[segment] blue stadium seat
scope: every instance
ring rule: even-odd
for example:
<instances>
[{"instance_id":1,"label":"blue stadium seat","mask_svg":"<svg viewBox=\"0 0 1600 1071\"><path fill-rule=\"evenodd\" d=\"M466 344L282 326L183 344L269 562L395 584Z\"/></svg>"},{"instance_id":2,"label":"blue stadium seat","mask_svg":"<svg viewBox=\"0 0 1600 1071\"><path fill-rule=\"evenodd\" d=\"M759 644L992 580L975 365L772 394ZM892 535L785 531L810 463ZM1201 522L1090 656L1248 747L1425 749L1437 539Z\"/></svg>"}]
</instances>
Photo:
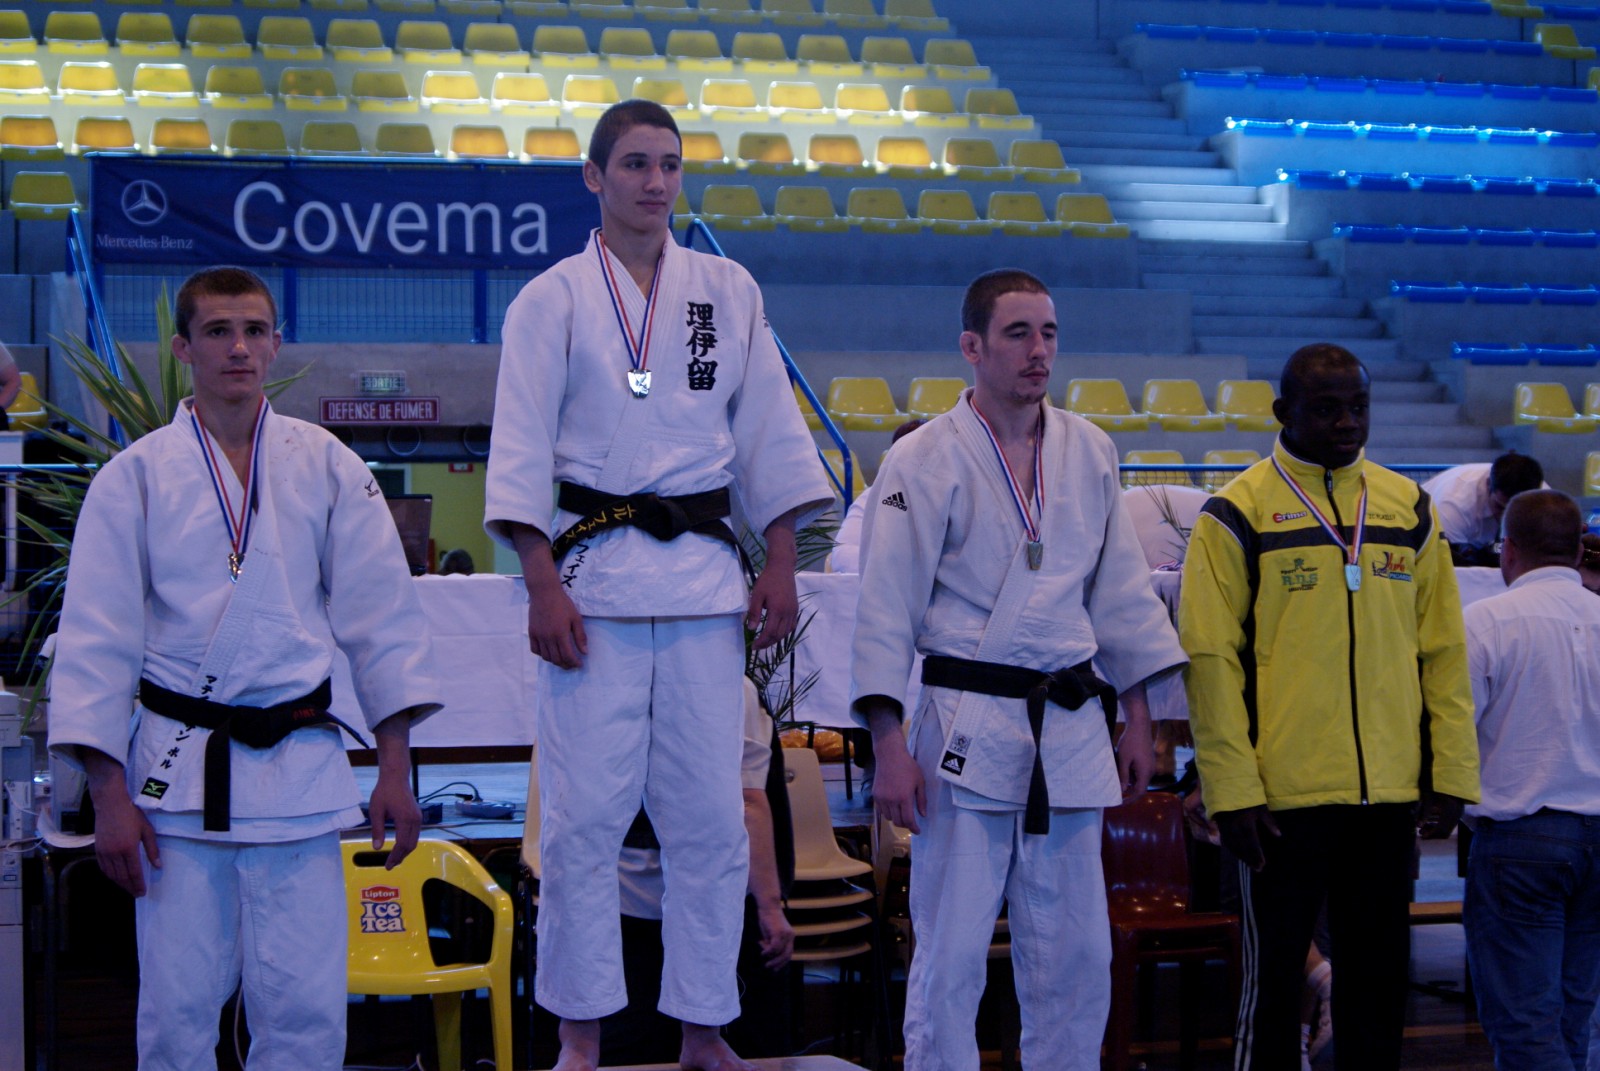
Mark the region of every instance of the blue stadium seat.
<instances>
[{"instance_id":1,"label":"blue stadium seat","mask_svg":"<svg viewBox=\"0 0 1600 1071\"><path fill-rule=\"evenodd\" d=\"M1491 4L1485 0L1440 0L1440 11L1444 13L1478 15L1487 15L1492 16L1496 14Z\"/></svg>"},{"instance_id":2,"label":"blue stadium seat","mask_svg":"<svg viewBox=\"0 0 1600 1071\"><path fill-rule=\"evenodd\" d=\"M1474 143L1478 141L1478 129L1473 126L1426 125L1422 129L1427 140L1431 142L1452 143Z\"/></svg>"},{"instance_id":3,"label":"blue stadium seat","mask_svg":"<svg viewBox=\"0 0 1600 1071\"><path fill-rule=\"evenodd\" d=\"M1564 22L1579 21L1594 21L1600 18L1600 10L1594 7L1559 4L1540 4L1547 19Z\"/></svg>"},{"instance_id":4,"label":"blue stadium seat","mask_svg":"<svg viewBox=\"0 0 1600 1071\"><path fill-rule=\"evenodd\" d=\"M1411 240L1418 244L1439 245L1462 245L1470 243L1473 234L1466 226L1452 227L1439 227L1415 226L1408 228Z\"/></svg>"},{"instance_id":5,"label":"blue stadium seat","mask_svg":"<svg viewBox=\"0 0 1600 1071\"><path fill-rule=\"evenodd\" d=\"M1567 284L1534 284L1540 303L1546 305L1593 306L1600 302L1600 289L1592 284L1581 285Z\"/></svg>"},{"instance_id":6,"label":"blue stadium seat","mask_svg":"<svg viewBox=\"0 0 1600 1071\"><path fill-rule=\"evenodd\" d=\"M1319 34L1313 30L1279 29L1266 28L1261 30L1259 34L1260 40L1276 45L1300 47L1313 47L1317 45L1319 40Z\"/></svg>"},{"instance_id":7,"label":"blue stadium seat","mask_svg":"<svg viewBox=\"0 0 1600 1071\"><path fill-rule=\"evenodd\" d=\"M1410 192L1412 188L1408 179L1402 174L1387 172L1346 172L1353 181L1356 189L1369 192Z\"/></svg>"},{"instance_id":8,"label":"blue stadium seat","mask_svg":"<svg viewBox=\"0 0 1600 1071\"><path fill-rule=\"evenodd\" d=\"M1465 303L1470 295L1470 291L1468 287L1458 282L1454 283L1419 281L1403 281L1397 280L1390 283L1390 295L1407 301L1418 303Z\"/></svg>"},{"instance_id":9,"label":"blue stadium seat","mask_svg":"<svg viewBox=\"0 0 1600 1071\"><path fill-rule=\"evenodd\" d=\"M1474 365L1526 365L1530 359L1527 348L1520 344L1488 343L1467 343L1457 342L1452 344L1452 358L1463 359Z\"/></svg>"},{"instance_id":10,"label":"blue stadium seat","mask_svg":"<svg viewBox=\"0 0 1600 1071\"><path fill-rule=\"evenodd\" d=\"M1546 98L1552 101L1588 104L1593 104L1600 100L1600 92L1588 87L1546 86Z\"/></svg>"},{"instance_id":11,"label":"blue stadium seat","mask_svg":"<svg viewBox=\"0 0 1600 1071\"><path fill-rule=\"evenodd\" d=\"M1434 48L1434 39L1428 36L1397 34L1380 34L1378 43L1380 48L1392 50L1421 51L1427 51Z\"/></svg>"},{"instance_id":12,"label":"blue stadium seat","mask_svg":"<svg viewBox=\"0 0 1600 1071\"><path fill-rule=\"evenodd\" d=\"M1310 79L1307 75L1284 74L1272 74L1263 72L1251 76L1252 82L1258 89L1278 91L1299 91L1308 89L1310 85Z\"/></svg>"},{"instance_id":13,"label":"blue stadium seat","mask_svg":"<svg viewBox=\"0 0 1600 1071\"><path fill-rule=\"evenodd\" d=\"M1310 138L1354 140L1358 134L1354 123L1341 123L1318 121L1303 121L1293 125L1300 135Z\"/></svg>"},{"instance_id":14,"label":"blue stadium seat","mask_svg":"<svg viewBox=\"0 0 1600 1071\"><path fill-rule=\"evenodd\" d=\"M1251 76L1243 72L1229 71L1195 70L1185 69L1179 73L1184 80L1192 81L1197 86L1225 88L1247 88L1251 83Z\"/></svg>"},{"instance_id":15,"label":"blue stadium seat","mask_svg":"<svg viewBox=\"0 0 1600 1071\"><path fill-rule=\"evenodd\" d=\"M1314 189L1344 190L1349 188L1349 181L1343 172L1316 170L1285 171L1279 170L1279 181L1293 181L1299 188Z\"/></svg>"},{"instance_id":16,"label":"blue stadium seat","mask_svg":"<svg viewBox=\"0 0 1600 1071\"><path fill-rule=\"evenodd\" d=\"M1539 132L1533 129L1499 128L1482 128L1480 133L1488 143L1504 145L1537 145L1539 140Z\"/></svg>"},{"instance_id":17,"label":"blue stadium seat","mask_svg":"<svg viewBox=\"0 0 1600 1071\"><path fill-rule=\"evenodd\" d=\"M1364 93L1368 87L1367 79L1359 77L1324 75L1315 76L1311 79L1314 88L1320 92L1331 93Z\"/></svg>"},{"instance_id":18,"label":"blue stadium seat","mask_svg":"<svg viewBox=\"0 0 1600 1071\"><path fill-rule=\"evenodd\" d=\"M1378 94L1397 95L1423 95L1428 91L1429 83L1420 80L1375 78L1371 80L1371 86Z\"/></svg>"},{"instance_id":19,"label":"blue stadium seat","mask_svg":"<svg viewBox=\"0 0 1600 1071\"><path fill-rule=\"evenodd\" d=\"M1558 197L1591 198L1600 195L1600 189L1592 179L1576 179L1552 178L1542 180L1542 189L1545 194Z\"/></svg>"},{"instance_id":20,"label":"blue stadium seat","mask_svg":"<svg viewBox=\"0 0 1600 1071\"><path fill-rule=\"evenodd\" d=\"M1197 25L1181 25L1146 23L1136 23L1134 28L1136 33L1142 33L1152 39L1199 40L1203 29Z\"/></svg>"},{"instance_id":21,"label":"blue stadium seat","mask_svg":"<svg viewBox=\"0 0 1600 1071\"><path fill-rule=\"evenodd\" d=\"M1399 225L1372 224L1335 224L1334 234L1355 242L1397 244L1407 240L1407 229Z\"/></svg>"},{"instance_id":22,"label":"blue stadium seat","mask_svg":"<svg viewBox=\"0 0 1600 1071\"><path fill-rule=\"evenodd\" d=\"M1435 47L1441 51L1471 53L1487 53L1491 44L1487 39L1473 38L1438 37L1435 41Z\"/></svg>"},{"instance_id":23,"label":"blue stadium seat","mask_svg":"<svg viewBox=\"0 0 1600 1071\"><path fill-rule=\"evenodd\" d=\"M1547 366L1592 367L1600 360L1600 353L1592 344L1572 345L1546 344L1539 344L1526 346L1529 357L1540 364Z\"/></svg>"},{"instance_id":24,"label":"blue stadium seat","mask_svg":"<svg viewBox=\"0 0 1600 1071\"><path fill-rule=\"evenodd\" d=\"M1328 31L1321 35L1322 42L1325 47L1355 48L1373 48L1377 42L1377 35L1366 33L1356 33Z\"/></svg>"},{"instance_id":25,"label":"blue stadium seat","mask_svg":"<svg viewBox=\"0 0 1600 1071\"><path fill-rule=\"evenodd\" d=\"M1369 123L1364 125L1365 134L1369 140L1399 141L1417 141L1421 135L1419 129L1415 124L1377 123Z\"/></svg>"},{"instance_id":26,"label":"blue stadium seat","mask_svg":"<svg viewBox=\"0 0 1600 1071\"><path fill-rule=\"evenodd\" d=\"M1600 144L1600 135L1592 131L1552 131L1545 132L1544 139L1547 144L1553 147L1565 147L1591 149Z\"/></svg>"},{"instance_id":27,"label":"blue stadium seat","mask_svg":"<svg viewBox=\"0 0 1600 1071\"><path fill-rule=\"evenodd\" d=\"M1470 178L1458 175L1428 174L1412 173L1410 176L1420 190L1434 193L1474 193L1476 188Z\"/></svg>"},{"instance_id":28,"label":"blue stadium seat","mask_svg":"<svg viewBox=\"0 0 1600 1071\"><path fill-rule=\"evenodd\" d=\"M1556 248L1595 248L1600 245L1600 234L1593 230L1542 229L1533 232L1540 243L1547 247Z\"/></svg>"},{"instance_id":29,"label":"blue stadium seat","mask_svg":"<svg viewBox=\"0 0 1600 1071\"><path fill-rule=\"evenodd\" d=\"M1494 285L1476 284L1468 287L1474 302L1481 304L1512 305L1523 305L1532 304L1535 296L1534 289L1526 284L1504 285Z\"/></svg>"},{"instance_id":30,"label":"blue stadium seat","mask_svg":"<svg viewBox=\"0 0 1600 1071\"><path fill-rule=\"evenodd\" d=\"M1534 41L1495 39L1489 42L1490 49L1497 54L1515 56L1541 57L1546 54L1544 47L1541 43Z\"/></svg>"},{"instance_id":31,"label":"blue stadium seat","mask_svg":"<svg viewBox=\"0 0 1600 1071\"><path fill-rule=\"evenodd\" d=\"M1436 96L1447 97L1482 97L1487 91L1487 86L1481 82L1457 82L1440 80L1432 84L1432 91Z\"/></svg>"},{"instance_id":32,"label":"blue stadium seat","mask_svg":"<svg viewBox=\"0 0 1600 1071\"><path fill-rule=\"evenodd\" d=\"M1525 85L1494 83L1489 83L1488 90L1490 96L1497 99L1531 100L1539 99L1545 95L1545 87L1537 85Z\"/></svg>"},{"instance_id":33,"label":"blue stadium seat","mask_svg":"<svg viewBox=\"0 0 1600 1071\"><path fill-rule=\"evenodd\" d=\"M1528 246L1534 243L1536 236L1535 232L1526 228L1473 228L1474 239L1481 245L1496 246Z\"/></svg>"},{"instance_id":34,"label":"blue stadium seat","mask_svg":"<svg viewBox=\"0 0 1600 1071\"><path fill-rule=\"evenodd\" d=\"M1491 176L1476 176L1482 183L1484 192L1496 195L1523 196L1531 196L1537 193L1537 184L1530 178Z\"/></svg>"},{"instance_id":35,"label":"blue stadium seat","mask_svg":"<svg viewBox=\"0 0 1600 1071\"><path fill-rule=\"evenodd\" d=\"M1249 27L1216 26L1208 25L1202 27L1202 36L1209 41L1240 43L1253 43L1258 39L1259 31L1255 28Z\"/></svg>"},{"instance_id":36,"label":"blue stadium seat","mask_svg":"<svg viewBox=\"0 0 1600 1071\"><path fill-rule=\"evenodd\" d=\"M1236 131L1244 135L1271 137L1293 137L1295 133L1292 120L1285 120L1254 118L1230 118L1226 122L1226 129Z\"/></svg>"}]
</instances>

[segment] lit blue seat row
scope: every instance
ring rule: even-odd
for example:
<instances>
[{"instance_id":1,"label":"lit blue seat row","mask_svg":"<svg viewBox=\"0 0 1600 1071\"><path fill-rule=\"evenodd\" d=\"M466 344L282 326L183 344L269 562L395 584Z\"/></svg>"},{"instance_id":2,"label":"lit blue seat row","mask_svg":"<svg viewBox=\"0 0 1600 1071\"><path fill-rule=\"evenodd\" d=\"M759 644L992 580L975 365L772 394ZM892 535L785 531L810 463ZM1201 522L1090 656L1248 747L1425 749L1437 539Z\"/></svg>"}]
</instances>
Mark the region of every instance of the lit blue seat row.
<instances>
[{"instance_id":1,"label":"lit blue seat row","mask_svg":"<svg viewBox=\"0 0 1600 1071\"><path fill-rule=\"evenodd\" d=\"M1425 192L1465 194L1479 192L1495 195L1530 196L1542 194L1555 197L1592 198L1600 195L1600 186L1590 179L1513 177L1415 173L1407 172L1374 172L1350 170L1280 169L1277 174L1278 181L1291 183L1301 188L1342 190L1355 189L1371 192L1405 192L1413 190Z\"/></svg>"},{"instance_id":2,"label":"lit blue seat row","mask_svg":"<svg viewBox=\"0 0 1600 1071\"><path fill-rule=\"evenodd\" d=\"M1423 35L1369 33L1141 22L1135 24L1134 31L1153 40L1169 40L1267 44L1300 47L1320 46L1326 48L1365 49L1375 48L1397 51L1436 51L1542 57L1546 53L1540 42L1483 38L1442 37Z\"/></svg>"},{"instance_id":3,"label":"lit blue seat row","mask_svg":"<svg viewBox=\"0 0 1600 1071\"><path fill-rule=\"evenodd\" d=\"M1397 11L1483 15L1494 15L1493 5L1485 0L1272 0L1277 6L1309 7L1329 7L1369 10L1387 9ZM1267 0L1221 0L1225 3L1238 3L1261 4ZM1544 5L1547 12L1559 5Z\"/></svg>"},{"instance_id":4,"label":"lit blue seat row","mask_svg":"<svg viewBox=\"0 0 1600 1071\"><path fill-rule=\"evenodd\" d=\"M1396 96L1479 97L1507 100L1548 100L1556 102L1592 105L1600 101L1600 94L1593 88L1549 85L1527 85L1411 79L1393 79L1344 76L1318 76L1184 69L1180 77L1197 85L1214 88L1252 88L1274 91L1315 91L1321 93L1362 93L1370 90L1376 93Z\"/></svg>"},{"instance_id":5,"label":"lit blue seat row","mask_svg":"<svg viewBox=\"0 0 1600 1071\"><path fill-rule=\"evenodd\" d=\"M1600 134L1593 131L1561 131L1520 128L1347 122L1303 121L1240 117L1228 117L1224 129L1252 137L1297 137L1354 140L1360 138L1382 141L1421 141L1436 143L1515 145L1594 149L1600 146Z\"/></svg>"},{"instance_id":6,"label":"lit blue seat row","mask_svg":"<svg viewBox=\"0 0 1600 1071\"><path fill-rule=\"evenodd\" d=\"M1339 223L1334 226L1333 235L1354 242L1398 244L1409 242L1421 245L1441 245L1532 246L1536 244L1551 248L1600 248L1600 234L1593 230L1414 226L1395 224L1357 224Z\"/></svg>"},{"instance_id":7,"label":"lit blue seat row","mask_svg":"<svg viewBox=\"0 0 1600 1071\"><path fill-rule=\"evenodd\" d=\"M1536 362L1541 365L1591 367L1600 361L1600 352L1592 344L1572 345L1504 343L1476 343L1454 342L1452 346L1452 357L1481 365L1525 365Z\"/></svg>"},{"instance_id":8,"label":"lit blue seat row","mask_svg":"<svg viewBox=\"0 0 1600 1071\"><path fill-rule=\"evenodd\" d=\"M1593 306L1600 302L1600 290L1593 285L1547 284L1469 284L1458 282L1395 280L1390 283L1390 295L1410 302L1463 304L1469 301L1479 304L1510 305L1531 305L1537 300L1540 304L1570 306Z\"/></svg>"}]
</instances>

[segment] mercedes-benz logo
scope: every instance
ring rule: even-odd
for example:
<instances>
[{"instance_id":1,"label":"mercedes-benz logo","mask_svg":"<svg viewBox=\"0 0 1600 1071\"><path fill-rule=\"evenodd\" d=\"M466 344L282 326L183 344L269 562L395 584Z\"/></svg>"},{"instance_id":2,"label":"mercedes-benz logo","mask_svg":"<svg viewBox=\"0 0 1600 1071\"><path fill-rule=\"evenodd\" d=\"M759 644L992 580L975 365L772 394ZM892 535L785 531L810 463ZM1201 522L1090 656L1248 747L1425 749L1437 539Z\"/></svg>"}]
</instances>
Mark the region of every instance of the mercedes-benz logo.
<instances>
[{"instance_id":1,"label":"mercedes-benz logo","mask_svg":"<svg viewBox=\"0 0 1600 1071\"><path fill-rule=\"evenodd\" d=\"M167 199L163 189L151 180L136 180L125 187L121 197L121 206L126 218L136 225L147 227L158 223L167 213Z\"/></svg>"}]
</instances>

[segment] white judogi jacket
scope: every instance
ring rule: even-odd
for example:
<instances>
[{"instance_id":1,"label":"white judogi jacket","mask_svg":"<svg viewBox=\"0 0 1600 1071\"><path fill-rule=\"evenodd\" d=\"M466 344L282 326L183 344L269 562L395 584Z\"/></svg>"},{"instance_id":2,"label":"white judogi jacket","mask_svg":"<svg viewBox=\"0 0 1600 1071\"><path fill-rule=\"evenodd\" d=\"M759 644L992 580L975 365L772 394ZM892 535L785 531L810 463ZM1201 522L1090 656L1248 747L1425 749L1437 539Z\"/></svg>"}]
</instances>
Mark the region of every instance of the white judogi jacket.
<instances>
[{"instance_id":1,"label":"white judogi jacket","mask_svg":"<svg viewBox=\"0 0 1600 1071\"><path fill-rule=\"evenodd\" d=\"M879 694L903 703L914 654L955 656L1044 670L1063 669L1092 658L1099 673L1120 691L1186 662L1165 610L1152 591L1143 552L1122 503L1116 452L1109 438L1084 419L1046 405L1041 484L1044 492L1043 561L1038 572L1027 569L1024 530L998 460L970 404L970 388L962 402L895 446L874 482L863 542L861 592L853 645L852 701ZM960 805L985 809L1020 809L1026 802L1034 749L1023 700L924 686L916 719L936 717L946 759L940 766ZM1093 699L1075 712L1048 704L1041 749L1051 807L1097 807L1120 801L1118 778L1101 706Z\"/></svg>"},{"instance_id":2,"label":"white judogi jacket","mask_svg":"<svg viewBox=\"0 0 1600 1071\"><path fill-rule=\"evenodd\" d=\"M1433 499L1443 534L1449 543L1474 547L1488 547L1499 539L1500 520L1493 515L1489 499L1489 480L1491 465L1487 463L1471 463L1453 467L1437 474L1422 485Z\"/></svg>"},{"instance_id":3,"label":"white judogi jacket","mask_svg":"<svg viewBox=\"0 0 1600 1071\"><path fill-rule=\"evenodd\" d=\"M131 794L156 823L202 807L203 751L210 732L137 709L135 698L141 676L174 691L227 704L268 706L306 695L331 673L336 645L346 655L367 728L406 708L440 709L440 692L426 624L391 516L366 464L322 428L269 411L263 424L257 474L258 510L238 583L230 582L227 561L231 543L186 399L172 424L151 433L118 454L92 479L77 525L53 669L49 745L52 752L75 764L77 746L94 747L125 764ZM289 818L349 810L361 801L338 730L328 727L294 732L269 750L232 743L231 812L237 820ZM245 496L230 464L219 465L235 509Z\"/></svg>"},{"instance_id":4,"label":"white judogi jacket","mask_svg":"<svg viewBox=\"0 0 1600 1071\"><path fill-rule=\"evenodd\" d=\"M788 510L803 507L802 526L828 506L833 498L765 318L758 288L744 268L729 260L665 244L648 356L653 385L647 398L634 398L626 382L631 360L602 274L600 246L593 235L584 253L566 258L530 282L507 308L486 493L486 531L508 547L510 522L528 524L553 538L581 518L555 508L553 481L569 481L616 495L652 492L672 497L733 486L736 534L742 516L758 534ZM745 609L746 591L737 556L727 544L693 532L665 544L632 526L608 531L575 546L559 565L568 593L584 615L617 617L722 614ZM642 338L646 298L609 251L625 315Z\"/></svg>"}]
</instances>

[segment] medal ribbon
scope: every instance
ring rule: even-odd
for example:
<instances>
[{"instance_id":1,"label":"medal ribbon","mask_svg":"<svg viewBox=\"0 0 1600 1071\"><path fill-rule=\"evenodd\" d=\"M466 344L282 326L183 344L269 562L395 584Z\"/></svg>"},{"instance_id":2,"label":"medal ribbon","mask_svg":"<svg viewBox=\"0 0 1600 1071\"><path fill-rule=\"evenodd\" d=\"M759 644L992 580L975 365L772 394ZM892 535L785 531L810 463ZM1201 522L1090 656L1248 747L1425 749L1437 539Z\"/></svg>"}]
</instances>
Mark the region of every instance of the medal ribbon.
<instances>
[{"instance_id":1,"label":"medal ribbon","mask_svg":"<svg viewBox=\"0 0 1600 1071\"><path fill-rule=\"evenodd\" d=\"M624 312L621 294L610 264L610 259L603 235L597 234L597 251L607 289L618 325L627 346L632 369L636 372L642 372L647 369L649 349L653 332L653 316L657 293L663 272L659 260L647 298L643 321L644 332L642 340L636 340L633 329Z\"/></svg>"},{"instance_id":2,"label":"medal ribbon","mask_svg":"<svg viewBox=\"0 0 1600 1071\"><path fill-rule=\"evenodd\" d=\"M242 563L247 550L256 511L256 487L255 480L258 464L261 431L268 408L263 397L258 403L258 411L253 432L249 467L247 471L243 497L239 514L235 514L227 493L221 467L208 435L201 424L196 411L191 407L191 420L204 455L215 494L224 519L236 563Z\"/></svg>"},{"instance_id":3,"label":"medal ribbon","mask_svg":"<svg viewBox=\"0 0 1600 1071\"><path fill-rule=\"evenodd\" d=\"M990 442L1006 479L1015 507L1022 521L1029 543L1040 543L1039 525L1042 521L1044 507L1042 489L1042 463L1043 417L1041 412L1036 436L1034 456L1034 473L1035 477L1034 502L1040 522L1030 512L1019 483L990 425L976 405L971 406Z\"/></svg>"},{"instance_id":4,"label":"medal ribbon","mask_svg":"<svg viewBox=\"0 0 1600 1071\"><path fill-rule=\"evenodd\" d=\"M1359 566L1360 547L1364 544L1368 495L1367 483L1363 474L1361 478L1361 493L1358 505L1358 515L1353 543L1347 543L1336 525L1331 522L1284 467L1275 455L1271 460L1279 475L1345 554L1347 566Z\"/></svg>"}]
</instances>

